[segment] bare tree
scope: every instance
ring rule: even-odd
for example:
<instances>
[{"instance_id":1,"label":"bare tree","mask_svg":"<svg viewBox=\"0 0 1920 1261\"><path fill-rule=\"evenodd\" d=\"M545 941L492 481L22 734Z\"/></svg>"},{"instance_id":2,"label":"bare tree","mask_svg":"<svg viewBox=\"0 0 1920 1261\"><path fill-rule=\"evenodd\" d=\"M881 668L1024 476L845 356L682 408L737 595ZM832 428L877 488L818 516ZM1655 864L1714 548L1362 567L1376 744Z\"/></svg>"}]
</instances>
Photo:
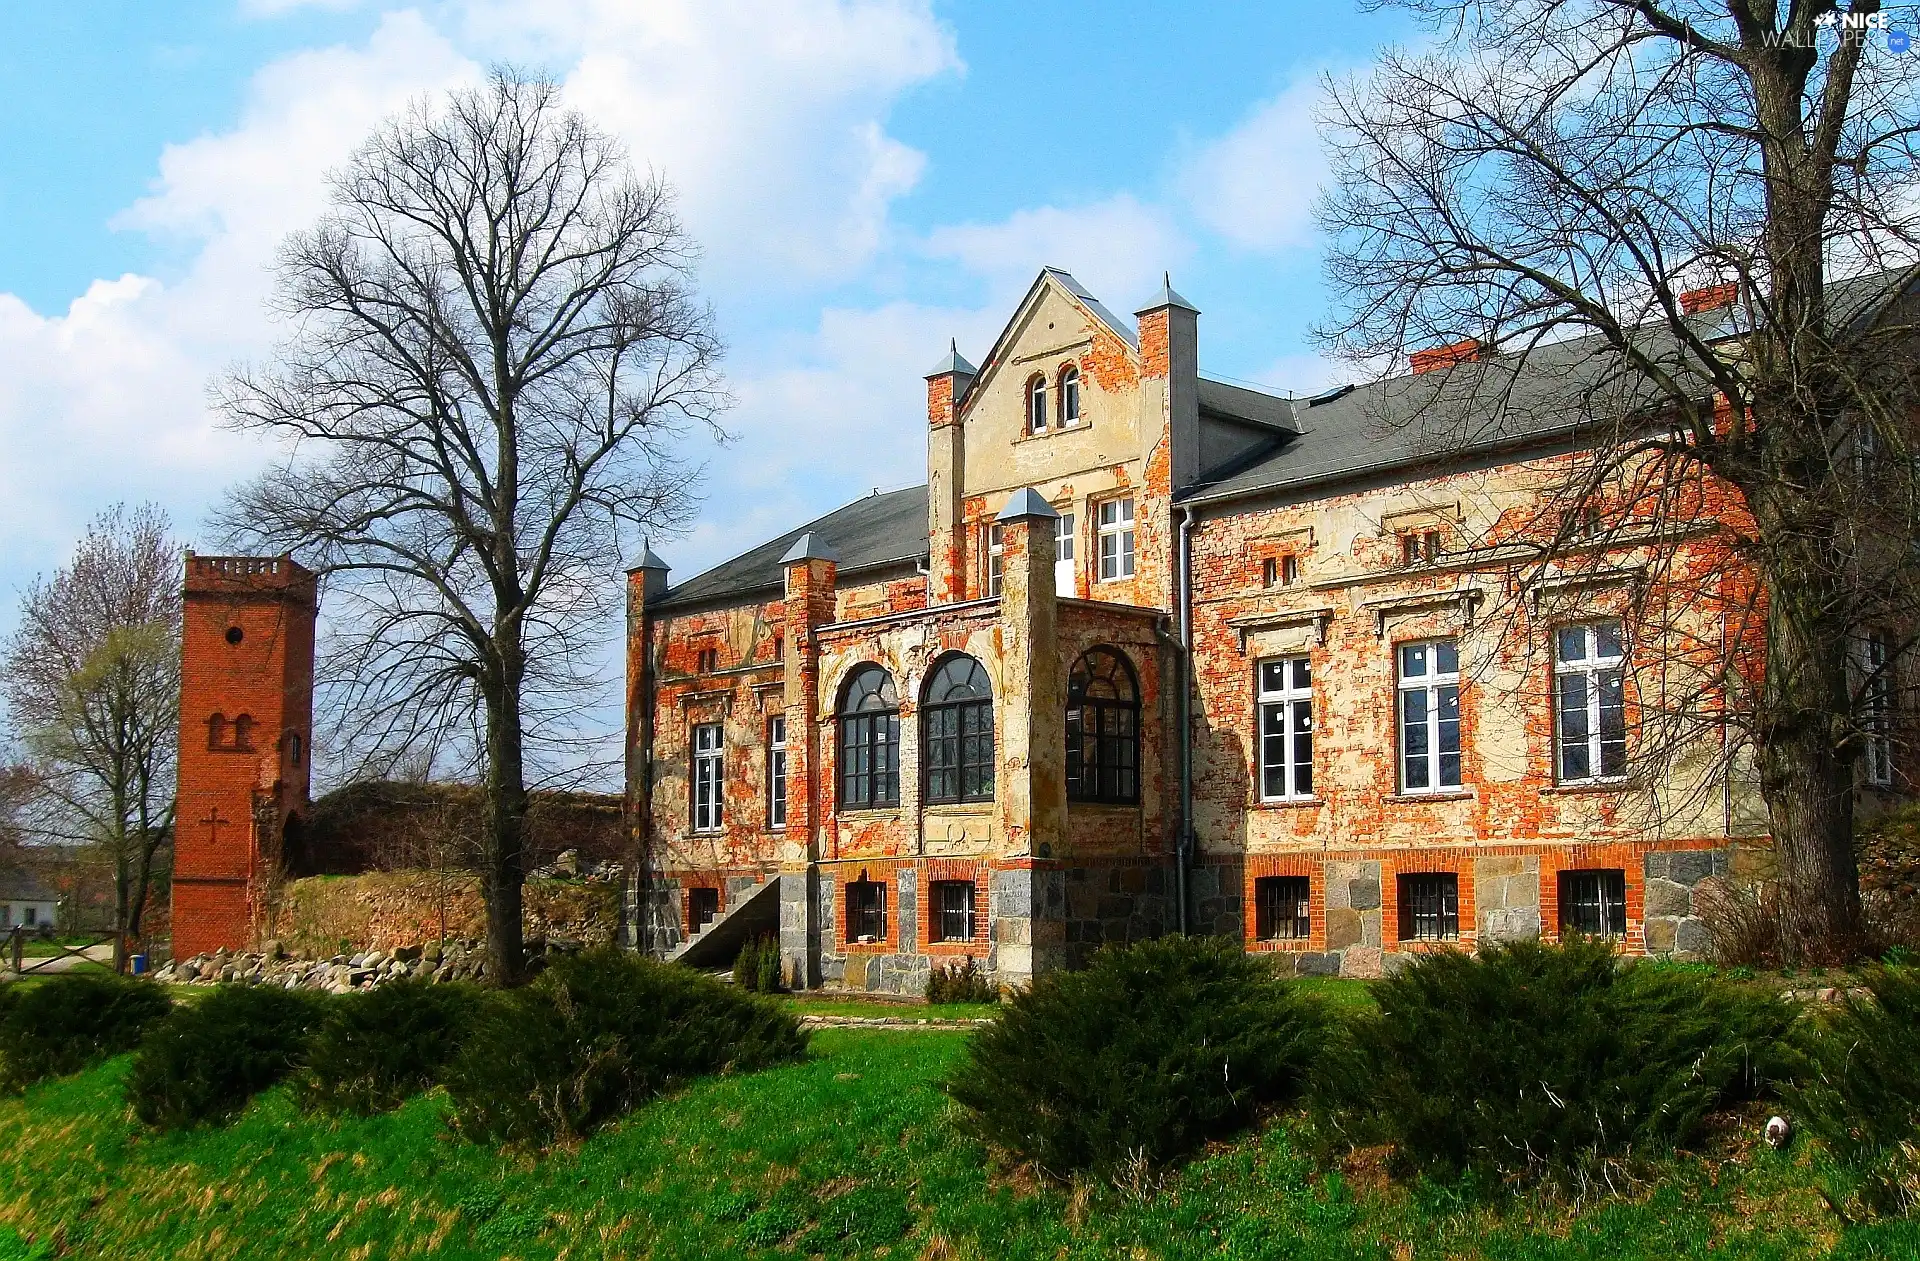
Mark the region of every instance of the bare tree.
<instances>
[{"instance_id":1,"label":"bare tree","mask_svg":"<svg viewBox=\"0 0 1920 1261\"><path fill-rule=\"evenodd\" d=\"M165 513L155 505L109 508L89 526L69 565L27 590L18 627L7 644L3 691L32 772L31 804L24 813L30 835L95 848L113 875L117 960L129 938L138 938L148 898L172 839L180 682L181 552Z\"/></svg>"},{"instance_id":2,"label":"bare tree","mask_svg":"<svg viewBox=\"0 0 1920 1261\"><path fill-rule=\"evenodd\" d=\"M1698 639L1703 607L1717 617L1726 641L1688 646L1695 681L1650 706L1665 734L1642 743L1669 753L1724 722L1750 751L1777 850L1791 949L1805 958L1848 954L1862 943L1852 826L1862 754L1884 735L1889 671L1915 625L1912 294L1920 219L1915 143L1920 131L1920 78L1875 28L1879 0L1777 2L1769 0L1405 0L1438 37L1426 51L1389 53L1370 76L1334 85L1327 123L1335 170L1320 213L1334 240L1328 275L1345 302L1325 337L1342 353L1376 364L1411 347L1475 340L1484 361L1448 370L1450 406L1409 405L1394 422L1429 426L1436 449L1549 426L1549 413L1576 421L1582 456L1565 461L1530 532L1534 579L1566 559L1631 545L1672 580L1645 588L1684 605ZM1679 567L1676 541L1711 521L1727 563L1718 574ZM1728 284L1729 310L1689 310L1682 293ZM1859 645L1889 631L1897 642L1877 664Z\"/></svg>"},{"instance_id":3,"label":"bare tree","mask_svg":"<svg viewBox=\"0 0 1920 1261\"><path fill-rule=\"evenodd\" d=\"M529 758L565 738L594 672L624 541L682 525L694 508L696 475L677 455L688 426L711 427L723 404L711 316L690 290L691 247L660 178L634 178L618 145L560 102L556 85L497 71L484 87L417 104L379 130L332 180L332 210L315 228L291 236L280 253L278 307L295 324L273 367L238 372L217 391L230 424L286 439L291 457L229 498L219 517L237 543L295 552L327 576L333 673L369 748L430 750L441 767L464 752L484 782L483 869L492 975L505 984L521 977L523 856Z\"/></svg>"}]
</instances>

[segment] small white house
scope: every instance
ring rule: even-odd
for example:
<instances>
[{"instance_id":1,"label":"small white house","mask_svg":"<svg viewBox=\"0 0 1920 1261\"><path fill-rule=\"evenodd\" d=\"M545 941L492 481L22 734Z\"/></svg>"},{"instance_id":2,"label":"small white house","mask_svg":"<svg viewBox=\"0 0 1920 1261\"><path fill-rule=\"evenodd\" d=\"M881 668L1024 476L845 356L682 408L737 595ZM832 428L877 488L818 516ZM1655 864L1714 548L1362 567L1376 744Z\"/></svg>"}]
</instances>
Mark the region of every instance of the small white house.
<instances>
[{"instance_id":1,"label":"small white house","mask_svg":"<svg viewBox=\"0 0 1920 1261\"><path fill-rule=\"evenodd\" d=\"M17 926L35 930L57 927L59 900L57 891L44 883L29 871L0 872L0 933L5 933Z\"/></svg>"}]
</instances>

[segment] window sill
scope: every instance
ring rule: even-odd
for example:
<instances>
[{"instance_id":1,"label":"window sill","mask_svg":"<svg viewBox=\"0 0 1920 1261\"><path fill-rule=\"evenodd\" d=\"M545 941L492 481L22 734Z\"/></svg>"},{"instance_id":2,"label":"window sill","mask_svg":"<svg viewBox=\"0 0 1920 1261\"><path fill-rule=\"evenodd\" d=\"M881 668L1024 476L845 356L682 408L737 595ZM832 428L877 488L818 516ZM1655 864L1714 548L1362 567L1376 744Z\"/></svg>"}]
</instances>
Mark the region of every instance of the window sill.
<instances>
[{"instance_id":1,"label":"window sill","mask_svg":"<svg viewBox=\"0 0 1920 1261\"><path fill-rule=\"evenodd\" d=\"M1287 953L1310 953L1314 952L1310 939L1266 938L1254 938L1249 945L1257 951Z\"/></svg>"},{"instance_id":2,"label":"window sill","mask_svg":"<svg viewBox=\"0 0 1920 1261\"><path fill-rule=\"evenodd\" d=\"M1030 428L1017 438L1016 442L1043 440L1048 438L1087 431L1092 428L1091 422L1083 419L1069 423L1050 426L1046 429L1037 431Z\"/></svg>"},{"instance_id":3,"label":"window sill","mask_svg":"<svg viewBox=\"0 0 1920 1261\"><path fill-rule=\"evenodd\" d=\"M939 799L923 798L922 803L929 810L938 809L941 813L970 814L989 812L996 799L990 795L986 797L953 799Z\"/></svg>"},{"instance_id":4,"label":"window sill","mask_svg":"<svg viewBox=\"0 0 1920 1261\"><path fill-rule=\"evenodd\" d=\"M877 941L873 942L849 942L841 944L844 953L849 955L862 954L893 954L898 953L898 948L894 943L887 941Z\"/></svg>"},{"instance_id":5,"label":"window sill","mask_svg":"<svg viewBox=\"0 0 1920 1261\"><path fill-rule=\"evenodd\" d=\"M1436 802L1472 801L1478 797L1475 790L1449 789L1442 791L1387 794L1381 799L1388 803L1402 804Z\"/></svg>"},{"instance_id":6,"label":"window sill","mask_svg":"<svg viewBox=\"0 0 1920 1261\"><path fill-rule=\"evenodd\" d=\"M1560 783L1544 787L1539 790L1542 795L1573 795L1622 792L1631 787L1630 781L1623 777L1617 778Z\"/></svg>"},{"instance_id":7,"label":"window sill","mask_svg":"<svg viewBox=\"0 0 1920 1261\"><path fill-rule=\"evenodd\" d=\"M1069 809L1082 808L1089 808L1101 810L1122 811L1138 811L1141 807L1138 801L1129 802L1082 800L1069 798L1068 803Z\"/></svg>"},{"instance_id":8,"label":"window sill","mask_svg":"<svg viewBox=\"0 0 1920 1261\"><path fill-rule=\"evenodd\" d=\"M902 808L897 804L883 806L836 808L833 815L837 819L845 819L900 818Z\"/></svg>"},{"instance_id":9,"label":"window sill","mask_svg":"<svg viewBox=\"0 0 1920 1261\"><path fill-rule=\"evenodd\" d=\"M1394 950L1403 953L1429 953L1459 950L1472 945L1464 938L1457 937L1445 939L1427 939L1399 940L1394 943Z\"/></svg>"},{"instance_id":10,"label":"window sill","mask_svg":"<svg viewBox=\"0 0 1920 1261\"><path fill-rule=\"evenodd\" d=\"M689 829L689 835L696 837L719 837L727 834L724 826L716 828L695 828Z\"/></svg>"},{"instance_id":11,"label":"window sill","mask_svg":"<svg viewBox=\"0 0 1920 1261\"><path fill-rule=\"evenodd\" d=\"M1263 799L1252 804L1252 808L1273 810L1318 808L1326 805L1325 799L1314 797L1297 798Z\"/></svg>"}]
</instances>

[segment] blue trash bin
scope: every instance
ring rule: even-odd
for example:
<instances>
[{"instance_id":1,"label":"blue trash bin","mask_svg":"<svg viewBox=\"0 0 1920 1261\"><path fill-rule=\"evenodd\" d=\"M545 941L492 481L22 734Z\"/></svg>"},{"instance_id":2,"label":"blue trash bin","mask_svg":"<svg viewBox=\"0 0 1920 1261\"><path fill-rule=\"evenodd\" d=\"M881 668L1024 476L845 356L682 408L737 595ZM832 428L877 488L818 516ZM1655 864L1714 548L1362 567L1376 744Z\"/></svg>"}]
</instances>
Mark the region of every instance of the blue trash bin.
<instances>
[{"instance_id":1,"label":"blue trash bin","mask_svg":"<svg viewBox=\"0 0 1920 1261\"><path fill-rule=\"evenodd\" d=\"M147 958L145 954L137 953L131 956L131 970L133 975L144 975L147 971Z\"/></svg>"}]
</instances>

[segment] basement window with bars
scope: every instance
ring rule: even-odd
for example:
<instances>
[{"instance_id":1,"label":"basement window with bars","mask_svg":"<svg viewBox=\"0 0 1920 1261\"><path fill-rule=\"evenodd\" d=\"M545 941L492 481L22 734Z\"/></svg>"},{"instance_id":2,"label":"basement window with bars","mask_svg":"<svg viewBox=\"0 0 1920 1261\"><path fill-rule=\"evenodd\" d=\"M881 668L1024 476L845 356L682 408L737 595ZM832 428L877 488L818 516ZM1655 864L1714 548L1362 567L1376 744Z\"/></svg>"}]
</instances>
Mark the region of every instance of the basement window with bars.
<instances>
[{"instance_id":1,"label":"basement window with bars","mask_svg":"<svg viewBox=\"0 0 1920 1261\"><path fill-rule=\"evenodd\" d=\"M846 931L848 944L872 944L884 942L887 935L887 888L884 883L862 879L848 884L846 888Z\"/></svg>"},{"instance_id":2,"label":"basement window with bars","mask_svg":"<svg viewBox=\"0 0 1920 1261\"><path fill-rule=\"evenodd\" d=\"M719 889L711 887L694 887L687 890L689 935L699 933L719 916Z\"/></svg>"},{"instance_id":3,"label":"basement window with bars","mask_svg":"<svg viewBox=\"0 0 1920 1261\"><path fill-rule=\"evenodd\" d=\"M1458 875L1450 873L1403 874L1398 877L1399 939L1403 941L1454 941L1459 939Z\"/></svg>"},{"instance_id":4,"label":"basement window with bars","mask_svg":"<svg viewBox=\"0 0 1920 1261\"><path fill-rule=\"evenodd\" d=\"M1297 656L1259 663L1258 674L1259 739L1261 799L1269 801L1310 799L1313 794L1313 726L1311 665L1308 656Z\"/></svg>"},{"instance_id":5,"label":"basement window with bars","mask_svg":"<svg viewBox=\"0 0 1920 1261\"><path fill-rule=\"evenodd\" d=\"M967 942L973 940L975 933L975 884L970 881L937 881L932 883L932 939L937 942Z\"/></svg>"},{"instance_id":6,"label":"basement window with bars","mask_svg":"<svg viewBox=\"0 0 1920 1261\"><path fill-rule=\"evenodd\" d=\"M1259 877L1255 882L1256 932L1259 940L1276 941L1304 941L1311 935L1310 894L1310 878L1303 876Z\"/></svg>"},{"instance_id":7,"label":"basement window with bars","mask_svg":"<svg viewBox=\"0 0 1920 1261\"><path fill-rule=\"evenodd\" d=\"M722 726L718 723L694 725L692 732L692 752L693 826L695 831L707 832L720 830L723 825L724 803L724 759Z\"/></svg>"},{"instance_id":8,"label":"basement window with bars","mask_svg":"<svg viewBox=\"0 0 1920 1261\"><path fill-rule=\"evenodd\" d=\"M1621 938L1626 934L1625 872L1619 869L1563 870L1559 876L1559 914L1561 934Z\"/></svg>"}]
</instances>

